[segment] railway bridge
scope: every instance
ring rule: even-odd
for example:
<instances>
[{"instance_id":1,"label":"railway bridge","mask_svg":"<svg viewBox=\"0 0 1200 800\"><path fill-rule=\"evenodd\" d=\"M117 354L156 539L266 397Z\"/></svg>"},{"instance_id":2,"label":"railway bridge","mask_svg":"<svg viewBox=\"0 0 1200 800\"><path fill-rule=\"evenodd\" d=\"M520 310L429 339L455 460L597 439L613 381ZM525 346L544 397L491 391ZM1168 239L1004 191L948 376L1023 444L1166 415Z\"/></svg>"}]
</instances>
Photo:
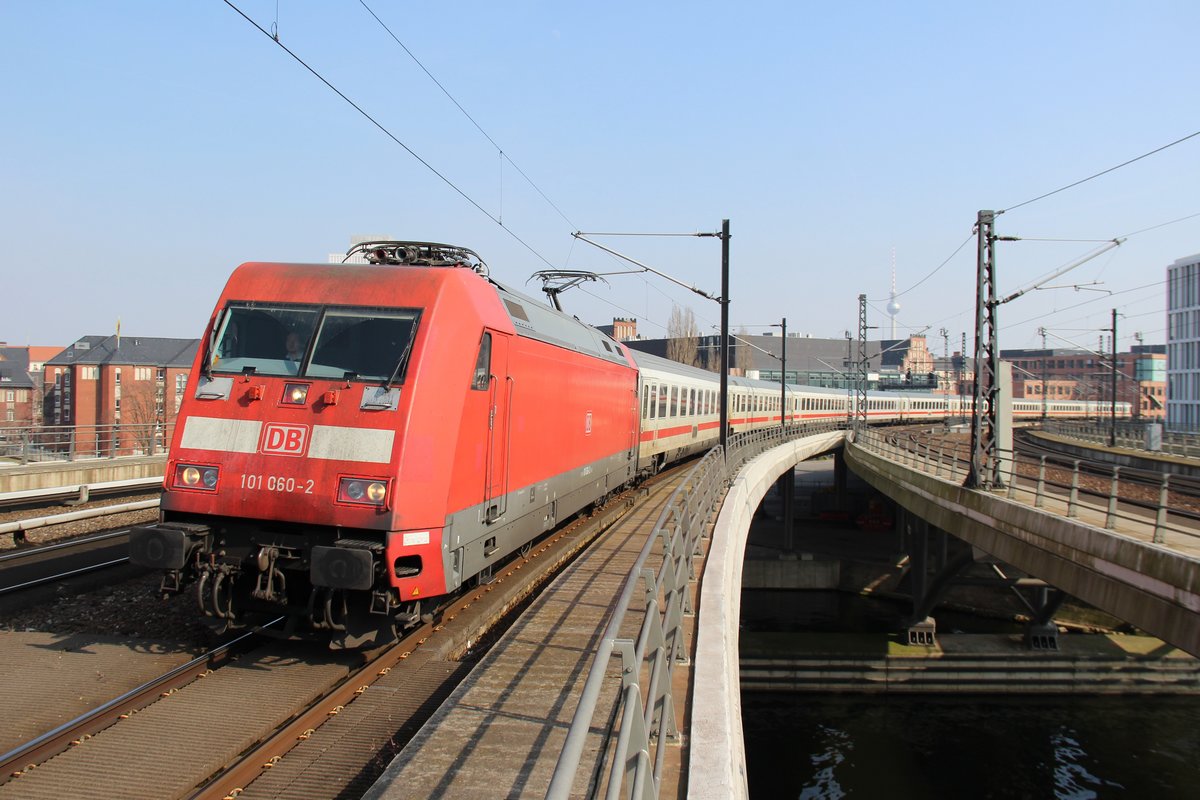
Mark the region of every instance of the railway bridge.
<instances>
[{"instance_id":1,"label":"railway bridge","mask_svg":"<svg viewBox=\"0 0 1200 800\"><path fill-rule=\"evenodd\" d=\"M486 797L499 790L507 796L554 797L596 796L620 782L629 796L683 796L708 799L746 796L746 765L741 736L738 631L743 558L752 515L776 479L807 458L841 449L848 467L911 514L909 524L933 525L973 545L973 552L1002 561L1136 625L1189 653L1200 655L1200 529L1163 524L1162 515L1126 516L1114 525L1112 508L1086 506L1075 496L1054 497L1019 478L998 493L968 490L961 486L964 475L927 453L922 460L869 429L856 436L831 430L760 448L739 464L715 515L703 514L707 496L687 512L665 516L667 531L686 529L688 516L713 529L704 549L695 629L685 620L678 649L672 636L670 600L677 588L653 577L645 560L633 561L623 598L619 585L590 566L550 590L566 589L566 596L546 601L551 620L543 627L521 623L400 755L367 796L385 798L419 795ZM594 601L618 607L607 629L567 630ZM663 516L634 538L667 550ZM646 597L636 614L624 613L633 592ZM680 664L682 669L663 671L663 661ZM544 674L540 668L557 660L559 666ZM587 586L601 587L601 595L587 595Z\"/></svg>"},{"instance_id":2,"label":"railway bridge","mask_svg":"<svg viewBox=\"0 0 1200 800\"><path fill-rule=\"evenodd\" d=\"M738 632L743 562L752 516L777 479L804 460L835 451L845 465L909 513L903 524L924 531L928 525L971 544L973 556L994 558L1132 623L1182 650L1200 656L1200 529L1188 521L1166 521L1167 508L1123 513L1113 504L1084 503L1069 489L1061 496L1045 490L1045 475L1012 472L1004 488L987 492L963 489L963 474L940 448L908 446L885 433L827 428L792 431L786 438L775 431L735 436L726 454L711 454L686 477L652 488L640 511L617 524L546 589L383 772L366 797L578 797L615 790L619 796L721 798L747 796L746 765L741 736ZM249 786L245 796L279 796L269 788L300 784L310 796L337 796L343 791L309 766L291 766L289 756L264 775L265 784ZM341 713L348 726L355 703ZM947 575L963 565L944 564Z\"/></svg>"}]
</instances>

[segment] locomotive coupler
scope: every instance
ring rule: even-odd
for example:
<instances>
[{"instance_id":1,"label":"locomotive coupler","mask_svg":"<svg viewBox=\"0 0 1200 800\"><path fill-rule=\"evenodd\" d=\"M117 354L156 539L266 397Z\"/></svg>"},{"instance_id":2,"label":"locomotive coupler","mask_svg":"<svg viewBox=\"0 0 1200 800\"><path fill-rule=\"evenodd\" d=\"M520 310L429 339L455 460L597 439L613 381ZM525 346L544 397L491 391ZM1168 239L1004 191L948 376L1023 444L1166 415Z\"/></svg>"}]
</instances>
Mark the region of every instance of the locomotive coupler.
<instances>
[{"instance_id":1,"label":"locomotive coupler","mask_svg":"<svg viewBox=\"0 0 1200 800\"><path fill-rule=\"evenodd\" d=\"M159 590L164 599L167 595L178 594L182 591L183 585L183 578L182 571L178 569L173 569L165 572L161 580Z\"/></svg>"},{"instance_id":2,"label":"locomotive coupler","mask_svg":"<svg viewBox=\"0 0 1200 800\"><path fill-rule=\"evenodd\" d=\"M256 582L256 586L252 593L253 597L260 600L275 602L284 602L286 598L286 579L284 573L278 568L277 563L280 554L278 549L273 547L261 547L256 558L256 565L259 571Z\"/></svg>"},{"instance_id":3,"label":"locomotive coupler","mask_svg":"<svg viewBox=\"0 0 1200 800\"><path fill-rule=\"evenodd\" d=\"M395 590L390 588L378 589L372 590L369 611L370 614L391 615L393 609L397 604L397 600Z\"/></svg>"}]
</instances>

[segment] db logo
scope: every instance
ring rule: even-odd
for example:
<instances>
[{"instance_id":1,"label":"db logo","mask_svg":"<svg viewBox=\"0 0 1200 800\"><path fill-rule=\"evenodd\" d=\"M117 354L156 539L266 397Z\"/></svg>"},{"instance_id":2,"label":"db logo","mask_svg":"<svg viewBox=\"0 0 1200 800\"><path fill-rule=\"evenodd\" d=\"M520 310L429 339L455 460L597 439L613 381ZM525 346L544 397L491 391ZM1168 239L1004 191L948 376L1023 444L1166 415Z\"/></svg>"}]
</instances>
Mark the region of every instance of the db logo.
<instances>
[{"instance_id":1,"label":"db logo","mask_svg":"<svg viewBox=\"0 0 1200 800\"><path fill-rule=\"evenodd\" d=\"M293 456L303 456L306 447L308 432L308 427L303 425L268 423L265 427L260 447L260 451L265 454L275 454Z\"/></svg>"}]
</instances>

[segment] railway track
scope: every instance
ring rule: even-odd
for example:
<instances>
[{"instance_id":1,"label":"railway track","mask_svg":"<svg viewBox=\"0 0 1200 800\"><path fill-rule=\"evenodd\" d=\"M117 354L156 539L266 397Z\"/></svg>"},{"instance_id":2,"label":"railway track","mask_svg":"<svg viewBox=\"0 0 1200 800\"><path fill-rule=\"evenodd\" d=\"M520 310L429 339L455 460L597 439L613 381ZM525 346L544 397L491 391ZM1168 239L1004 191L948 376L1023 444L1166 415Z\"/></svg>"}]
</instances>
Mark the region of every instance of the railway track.
<instances>
[{"instance_id":1,"label":"railway track","mask_svg":"<svg viewBox=\"0 0 1200 800\"><path fill-rule=\"evenodd\" d=\"M101 570L122 566L128 563L128 529L119 529L43 545L20 548L0 553L0 597L7 597L48 584L65 582Z\"/></svg>"},{"instance_id":2,"label":"railway track","mask_svg":"<svg viewBox=\"0 0 1200 800\"><path fill-rule=\"evenodd\" d=\"M114 517L117 524L151 521L156 518L161 492L157 490L150 491L141 488L136 491L127 491L119 496L94 497L82 502L72 502L70 511L62 511L63 497L56 494L45 495L35 502L28 499L18 504L10 504L0 510L0 534L11 534L14 547L21 547L29 543L31 535L43 542L89 533L99 532L114 527ZM1 500L10 495L0 495Z\"/></svg>"},{"instance_id":3,"label":"railway track","mask_svg":"<svg viewBox=\"0 0 1200 800\"><path fill-rule=\"evenodd\" d=\"M1171 516L1185 523L1200 523L1200 480L1186 476L1123 467L1118 469L1105 461L1073 458L1029 440L1018 433L1014 440L1015 462L1010 472L1002 478L1007 482L1015 480L1025 487L1041 484L1046 492L1066 497L1074 493L1079 499L1103 506L1115 497L1128 514L1152 518L1164 504ZM915 458L928 458L948 470L965 473L970 463L970 437L963 434L949 436L923 427L891 431L888 438Z\"/></svg>"},{"instance_id":4,"label":"railway track","mask_svg":"<svg viewBox=\"0 0 1200 800\"><path fill-rule=\"evenodd\" d=\"M40 508L50 505L79 505L99 497L118 497L142 494L157 494L162 484L162 477L152 477L83 484L72 484L48 488L0 493L0 508Z\"/></svg>"},{"instance_id":5,"label":"railway track","mask_svg":"<svg viewBox=\"0 0 1200 800\"><path fill-rule=\"evenodd\" d=\"M0 775L4 780L18 778L47 760L82 742L177 690L226 663L261 635L255 632L246 634L130 690L7 752L0 755Z\"/></svg>"},{"instance_id":6,"label":"railway track","mask_svg":"<svg viewBox=\"0 0 1200 800\"><path fill-rule=\"evenodd\" d=\"M576 520L537 543L531 552L510 562L489 582L455 599L435 620L415 629L396 646L374 654L336 653L279 641L229 660L202 680L192 677L186 686L158 690L159 699L135 714L123 712L100 733L59 732L55 745L38 745L37 756L15 756L1 778L0 797L121 796L253 797L255 780L279 764L299 743L320 735L323 729L338 728L338 718L353 703L359 712L374 702L386 710L371 715L374 725L355 724L352 733L334 731L328 746L306 749L308 758L321 757L324 771L334 765L347 773L346 782L368 786L470 668L470 655L484 647L489 633L604 530L633 507L636 490L616 498L591 517ZM680 474L676 469L657 478L664 481ZM62 742L76 743L62 752Z\"/></svg>"}]
</instances>

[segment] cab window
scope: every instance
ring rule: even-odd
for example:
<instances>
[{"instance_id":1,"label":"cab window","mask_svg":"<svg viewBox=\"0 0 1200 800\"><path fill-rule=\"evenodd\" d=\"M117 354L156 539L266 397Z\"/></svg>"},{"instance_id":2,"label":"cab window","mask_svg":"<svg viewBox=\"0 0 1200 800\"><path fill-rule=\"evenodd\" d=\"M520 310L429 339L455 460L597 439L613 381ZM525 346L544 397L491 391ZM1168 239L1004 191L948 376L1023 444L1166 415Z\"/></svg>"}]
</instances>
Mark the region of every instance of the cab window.
<instances>
[{"instance_id":1,"label":"cab window","mask_svg":"<svg viewBox=\"0 0 1200 800\"><path fill-rule=\"evenodd\" d=\"M490 380L490 365L491 339L490 333L485 332L482 337L474 369L470 389L476 391L485 391L489 388Z\"/></svg>"}]
</instances>

